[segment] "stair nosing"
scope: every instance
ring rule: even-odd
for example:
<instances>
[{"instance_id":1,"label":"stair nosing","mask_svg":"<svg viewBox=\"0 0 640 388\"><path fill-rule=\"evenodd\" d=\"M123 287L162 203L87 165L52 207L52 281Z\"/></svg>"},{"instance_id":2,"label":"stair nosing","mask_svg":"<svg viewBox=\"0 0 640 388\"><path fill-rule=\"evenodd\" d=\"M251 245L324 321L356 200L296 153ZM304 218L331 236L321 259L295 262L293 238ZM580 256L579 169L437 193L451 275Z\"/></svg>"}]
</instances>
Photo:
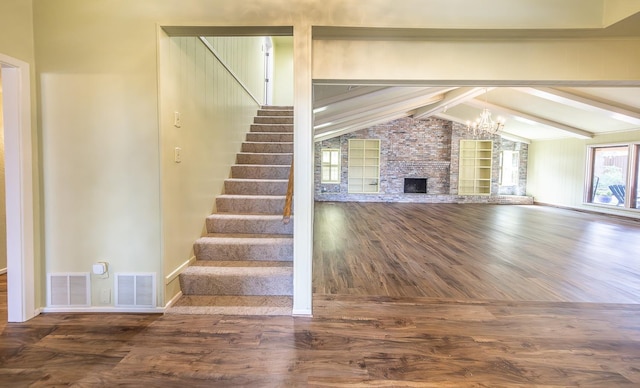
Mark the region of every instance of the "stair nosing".
<instances>
[{"instance_id":1,"label":"stair nosing","mask_svg":"<svg viewBox=\"0 0 640 388\"><path fill-rule=\"evenodd\" d=\"M264 194L266 195L254 194L222 194L218 196L217 195L216 199L221 198L235 198L239 199L243 198L250 199L262 199L266 200L285 199L287 195L270 195Z\"/></svg>"},{"instance_id":2,"label":"stair nosing","mask_svg":"<svg viewBox=\"0 0 640 388\"><path fill-rule=\"evenodd\" d=\"M274 182L280 182L278 183L288 182L288 180L286 179L278 179L258 178L228 178L224 180L227 181L236 182L261 181L265 181L273 183Z\"/></svg>"}]
</instances>

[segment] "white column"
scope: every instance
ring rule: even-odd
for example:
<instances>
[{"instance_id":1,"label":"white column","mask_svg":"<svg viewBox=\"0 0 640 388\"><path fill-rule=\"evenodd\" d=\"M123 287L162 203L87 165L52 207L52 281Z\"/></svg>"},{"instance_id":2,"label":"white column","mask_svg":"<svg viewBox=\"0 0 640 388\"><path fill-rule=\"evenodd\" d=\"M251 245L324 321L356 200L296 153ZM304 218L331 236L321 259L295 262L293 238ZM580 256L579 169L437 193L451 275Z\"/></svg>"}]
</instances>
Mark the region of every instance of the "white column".
<instances>
[{"instance_id":1,"label":"white column","mask_svg":"<svg viewBox=\"0 0 640 388\"><path fill-rule=\"evenodd\" d=\"M294 242L293 315L312 315L312 264L313 242L314 188L314 175L312 93L312 30L310 25L294 26L294 166Z\"/></svg>"}]
</instances>

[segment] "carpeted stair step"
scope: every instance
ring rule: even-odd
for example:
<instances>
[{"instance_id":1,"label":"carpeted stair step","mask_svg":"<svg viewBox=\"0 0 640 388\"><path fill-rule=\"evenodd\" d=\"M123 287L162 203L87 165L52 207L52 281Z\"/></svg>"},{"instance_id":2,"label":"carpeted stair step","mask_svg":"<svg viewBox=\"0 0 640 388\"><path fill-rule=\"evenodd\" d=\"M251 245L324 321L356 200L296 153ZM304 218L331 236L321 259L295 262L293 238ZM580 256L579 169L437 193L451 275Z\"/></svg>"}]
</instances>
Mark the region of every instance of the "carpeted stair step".
<instances>
[{"instance_id":1,"label":"carpeted stair step","mask_svg":"<svg viewBox=\"0 0 640 388\"><path fill-rule=\"evenodd\" d=\"M290 316L292 313L292 298L289 296L218 296L196 295L183 295L174 305L165 311L166 314L198 314L211 315L215 314L228 315L250 315L273 316L281 315Z\"/></svg>"},{"instance_id":2,"label":"carpeted stair step","mask_svg":"<svg viewBox=\"0 0 640 388\"><path fill-rule=\"evenodd\" d=\"M228 214L223 213L219 214L213 214L207 217L206 221L207 233L236 233L259 234L268 234L293 235L293 216L290 222L286 224L282 222L282 215L248 215Z\"/></svg>"},{"instance_id":3,"label":"carpeted stair step","mask_svg":"<svg viewBox=\"0 0 640 388\"><path fill-rule=\"evenodd\" d=\"M261 105L261 109L270 110L268 109L279 110L288 110L293 111L294 109L294 107L290 105L283 106L281 105L263 105L262 107Z\"/></svg>"},{"instance_id":4,"label":"carpeted stair step","mask_svg":"<svg viewBox=\"0 0 640 388\"><path fill-rule=\"evenodd\" d=\"M278 214L282 215L285 202L285 196L248 195L238 195L224 194L226 195L221 195L216 198L216 206L217 212L222 213L253 214Z\"/></svg>"},{"instance_id":5,"label":"carpeted stair step","mask_svg":"<svg viewBox=\"0 0 640 388\"><path fill-rule=\"evenodd\" d=\"M250 124L250 132L293 132L294 127L293 124Z\"/></svg>"},{"instance_id":6,"label":"carpeted stair step","mask_svg":"<svg viewBox=\"0 0 640 388\"><path fill-rule=\"evenodd\" d=\"M258 116L289 116L289 117L293 116L293 110L289 109L259 109L257 113Z\"/></svg>"},{"instance_id":7,"label":"carpeted stair step","mask_svg":"<svg viewBox=\"0 0 640 388\"><path fill-rule=\"evenodd\" d=\"M293 116L256 116L254 119L254 124L293 124Z\"/></svg>"},{"instance_id":8,"label":"carpeted stair step","mask_svg":"<svg viewBox=\"0 0 640 388\"><path fill-rule=\"evenodd\" d=\"M237 164L252 164L275 165L286 165L290 166L293 158L293 154L289 153L249 153L241 152L237 154Z\"/></svg>"},{"instance_id":9,"label":"carpeted stair step","mask_svg":"<svg viewBox=\"0 0 640 388\"><path fill-rule=\"evenodd\" d=\"M268 195L286 195L287 190L288 180L286 179L275 180L271 179L225 179L224 186L225 194Z\"/></svg>"},{"instance_id":10,"label":"carpeted stair step","mask_svg":"<svg viewBox=\"0 0 640 388\"><path fill-rule=\"evenodd\" d=\"M292 266L226 266L198 265L197 260L195 265L187 267L179 276L181 288L183 295L292 295L293 291L292 276L293 270Z\"/></svg>"},{"instance_id":11,"label":"carpeted stair step","mask_svg":"<svg viewBox=\"0 0 640 388\"><path fill-rule=\"evenodd\" d=\"M242 145L241 151L244 152L271 153L269 152L278 153L293 153L293 143L287 142L272 143L256 142L245 141Z\"/></svg>"},{"instance_id":12,"label":"carpeted stair step","mask_svg":"<svg viewBox=\"0 0 640 388\"><path fill-rule=\"evenodd\" d=\"M252 179L288 179L289 175L290 166L284 165L252 165L245 164L241 165L235 165L231 166L231 178Z\"/></svg>"},{"instance_id":13,"label":"carpeted stair step","mask_svg":"<svg viewBox=\"0 0 640 388\"><path fill-rule=\"evenodd\" d=\"M293 133L289 132L249 132L246 136L246 141L251 142L293 142Z\"/></svg>"},{"instance_id":14,"label":"carpeted stair step","mask_svg":"<svg viewBox=\"0 0 640 388\"><path fill-rule=\"evenodd\" d=\"M241 146L241 152L269 153L293 153L293 142L244 142Z\"/></svg>"},{"instance_id":15,"label":"carpeted stair step","mask_svg":"<svg viewBox=\"0 0 640 388\"><path fill-rule=\"evenodd\" d=\"M231 261L235 260L248 261L293 261L293 241L292 237L280 236L276 235L272 236L244 235L209 235L199 238L194 244L194 250L196 259L200 261L208 260L215 261Z\"/></svg>"}]
</instances>

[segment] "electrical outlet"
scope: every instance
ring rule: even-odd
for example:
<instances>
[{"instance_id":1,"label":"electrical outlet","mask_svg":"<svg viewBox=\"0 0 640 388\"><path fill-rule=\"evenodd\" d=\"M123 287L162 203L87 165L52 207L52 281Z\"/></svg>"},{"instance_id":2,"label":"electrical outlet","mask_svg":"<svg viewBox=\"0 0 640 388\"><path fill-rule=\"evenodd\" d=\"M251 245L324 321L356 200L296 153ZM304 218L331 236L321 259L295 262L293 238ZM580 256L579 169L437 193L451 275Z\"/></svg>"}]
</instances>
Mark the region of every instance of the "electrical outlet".
<instances>
[{"instance_id":1,"label":"electrical outlet","mask_svg":"<svg viewBox=\"0 0 640 388\"><path fill-rule=\"evenodd\" d=\"M109 304L111 301L111 290L109 289L102 289L100 293L100 303L105 304Z\"/></svg>"},{"instance_id":2,"label":"electrical outlet","mask_svg":"<svg viewBox=\"0 0 640 388\"><path fill-rule=\"evenodd\" d=\"M180 128L181 126L181 116L180 112L174 112L174 125L176 128Z\"/></svg>"},{"instance_id":3,"label":"electrical outlet","mask_svg":"<svg viewBox=\"0 0 640 388\"><path fill-rule=\"evenodd\" d=\"M177 163L181 163L182 159L182 153L181 155L182 149L179 147L175 147L174 152L174 162Z\"/></svg>"}]
</instances>

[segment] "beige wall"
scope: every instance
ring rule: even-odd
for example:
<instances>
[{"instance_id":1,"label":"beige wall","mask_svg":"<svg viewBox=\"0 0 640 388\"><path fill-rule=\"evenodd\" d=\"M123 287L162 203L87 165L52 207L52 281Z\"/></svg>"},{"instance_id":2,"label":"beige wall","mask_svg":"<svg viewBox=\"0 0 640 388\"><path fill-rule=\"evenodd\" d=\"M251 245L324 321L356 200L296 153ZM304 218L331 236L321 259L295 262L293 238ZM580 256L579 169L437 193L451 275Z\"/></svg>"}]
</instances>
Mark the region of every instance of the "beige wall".
<instances>
[{"instance_id":1,"label":"beige wall","mask_svg":"<svg viewBox=\"0 0 640 388\"><path fill-rule=\"evenodd\" d=\"M4 151L4 137L3 114L2 82L2 75L0 70L0 270L6 269L7 265L7 255L6 232L6 215L5 192L5 174Z\"/></svg>"},{"instance_id":2,"label":"beige wall","mask_svg":"<svg viewBox=\"0 0 640 388\"><path fill-rule=\"evenodd\" d=\"M33 64L34 57L33 36L33 5L31 0L2 0L0 3L0 53L16 58L28 63Z\"/></svg>"},{"instance_id":3,"label":"beige wall","mask_svg":"<svg viewBox=\"0 0 640 388\"><path fill-rule=\"evenodd\" d=\"M0 5L0 53L27 63L30 68L30 74L24 75L30 79L30 91L31 103L30 107L31 119L31 135L33 146L32 155L33 185L34 243L33 250L35 258L34 268L35 272L35 288L36 306L42 305L44 300L44 279L42 269L43 246L42 241L42 207L40 161L41 156L38 144L37 115L38 107L36 89L35 53L34 45L33 0L1 0Z\"/></svg>"},{"instance_id":4,"label":"beige wall","mask_svg":"<svg viewBox=\"0 0 640 388\"><path fill-rule=\"evenodd\" d=\"M553 40L477 41L444 40L432 41L359 40L318 40L314 42L313 79L411 80L496 80L507 81L572 80L577 81L600 80L640 80L640 74L640 39L576 40L551 39Z\"/></svg>"},{"instance_id":5,"label":"beige wall","mask_svg":"<svg viewBox=\"0 0 640 388\"><path fill-rule=\"evenodd\" d=\"M615 214L621 214L631 217L640 218L640 214L634 211L622 210L612 207L594 207L593 205L583 204L586 167L586 151L588 145L601 144L612 144L620 142L640 142L640 130L636 131L597 136L588 140L571 139L543 141L534 141L529 147L529 164L527 186L528 195L532 195L535 201L561 206L594 210Z\"/></svg>"},{"instance_id":6,"label":"beige wall","mask_svg":"<svg viewBox=\"0 0 640 388\"><path fill-rule=\"evenodd\" d=\"M279 37L274 39L274 84L273 105L288 106L293 105L294 98L293 81L293 64L294 60L293 49L293 40L289 37Z\"/></svg>"},{"instance_id":7,"label":"beige wall","mask_svg":"<svg viewBox=\"0 0 640 388\"><path fill-rule=\"evenodd\" d=\"M99 259L114 263L113 270L158 272L159 276L172 268L161 263L168 214L163 214L164 205L161 163L166 163L166 141L159 117L168 113L159 110L158 61L158 25L294 26L294 52L296 123L296 189L295 293L301 281L310 294L310 265L313 195L311 77L331 79L362 78L468 79L516 77L529 80L572 79L577 75L591 79L639 79L637 41L590 41L584 38L578 42L537 41L525 44L519 40L495 42L452 42L320 41L311 49L312 26L466 28L501 27L540 28L601 27L603 0L524 0L509 3L503 0L469 1L432 0L374 1L364 6L361 0L296 1L290 0L257 0L232 2L225 0L163 0L34 0L35 54L41 106L40 142L44 159L45 234L47 271L89 271L91 263ZM3 0L0 4L0 15L11 15L0 20L0 36L26 30L12 8L31 3L21 0ZM25 46L0 39L0 52L31 58L28 38ZM532 12L525 5L541 5L554 6L554 12ZM470 53L482 59L483 66L468 66ZM189 253L176 247L177 256L167 260L181 261ZM311 311L307 301L301 310L294 294L294 310ZM548 65L537 58L552 60ZM182 236L175 246L183 246ZM464 64L455 63L462 56Z\"/></svg>"},{"instance_id":8,"label":"beige wall","mask_svg":"<svg viewBox=\"0 0 640 388\"><path fill-rule=\"evenodd\" d=\"M163 235L163 269L166 286L166 301L170 300L179 290L179 282L175 276L166 278L193 257L192 245L204 232L205 217L215 210L214 196L223 193L223 185L253 119L257 112L258 105L213 56L196 37L163 37L161 41L161 164ZM227 63L238 76L247 76L263 72L262 58L261 37L258 44L251 44L249 38L226 38L215 41L216 48L222 53L233 54L225 56ZM176 128L173 124L173 114L176 110L182 115L182 127ZM174 147L182 148L182 162L174 163ZM260 88L261 82L252 81L250 77L244 84ZM254 65L255 69L249 69L250 64Z\"/></svg>"}]
</instances>

